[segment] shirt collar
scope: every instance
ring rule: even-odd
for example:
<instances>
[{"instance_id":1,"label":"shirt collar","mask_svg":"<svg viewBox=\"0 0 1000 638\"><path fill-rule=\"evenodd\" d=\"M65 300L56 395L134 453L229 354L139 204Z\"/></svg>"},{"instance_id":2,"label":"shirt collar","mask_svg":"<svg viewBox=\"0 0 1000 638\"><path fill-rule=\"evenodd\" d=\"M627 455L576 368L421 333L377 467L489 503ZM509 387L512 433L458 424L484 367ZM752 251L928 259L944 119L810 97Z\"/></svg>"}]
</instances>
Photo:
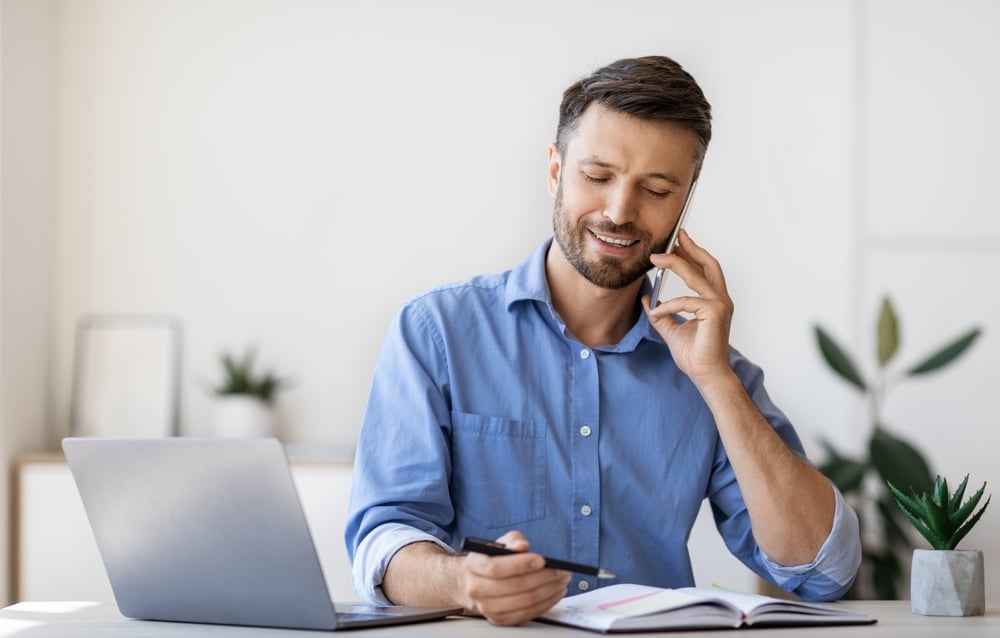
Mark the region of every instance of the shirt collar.
<instances>
[{"instance_id":1,"label":"shirt collar","mask_svg":"<svg viewBox=\"0 0 1000 638\"><path fill-rule=\"evenodd\" d=\"M546 305L551 315L557 322L565 335L565 325L552 305L551 295L545 273L546 258L554 237L549 237L523 262L514 268L511 272L506 285L505 298L508 311L511 311L518 302L531 301L539 302ZM619 344L595 348L600 351L621 352L634 350L641 339L663 343L663 339L650 324L646 315L642 312L637 323L626 335ZM652 285L648 277L644 277L639 297L652 292Z\"/></svg>"}]
</instances>

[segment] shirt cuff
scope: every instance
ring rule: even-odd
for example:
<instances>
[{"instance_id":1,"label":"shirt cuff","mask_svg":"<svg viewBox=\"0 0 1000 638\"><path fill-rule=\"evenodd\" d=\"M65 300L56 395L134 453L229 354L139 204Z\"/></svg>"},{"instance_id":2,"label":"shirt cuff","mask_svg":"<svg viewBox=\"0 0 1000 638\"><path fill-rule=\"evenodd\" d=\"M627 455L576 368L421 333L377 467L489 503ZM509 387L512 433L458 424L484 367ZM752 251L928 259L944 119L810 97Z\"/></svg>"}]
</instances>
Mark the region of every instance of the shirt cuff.
<instances>
[{"instance_id":1,"label":"shirt cuff","mask_svg":"<svg viewBox=\"0 0 1000 638\"><path fill-rule=\"evenodd\" d=\"M809 574L820 573L838 585L845 587L853 582L862 560L858 518L854 510L847 504L839 490L831 483L836 503L832 529L812 562L807 564L785 566L778 563L761 550L764 565L783 589L788 581L794 580L800 583Z\"/></svg>"},{"instance_id":2,"label":"shirt cuff","mask_svg":"<svg viewBox=\"0 0 1000 638\"><path fill-rule=\"evenodd\" d=\"M352 586L356 594L366 603L380 605L389 605L393 604L385 597L381 586L386 569L394 554L403 547L412 543L425 541L434 543L453 555L457 553L454 549L436 537L413 527L399 523L386 523L375 528L362 540L357 549L352 567Z\"/></svg>"}]
</instances>

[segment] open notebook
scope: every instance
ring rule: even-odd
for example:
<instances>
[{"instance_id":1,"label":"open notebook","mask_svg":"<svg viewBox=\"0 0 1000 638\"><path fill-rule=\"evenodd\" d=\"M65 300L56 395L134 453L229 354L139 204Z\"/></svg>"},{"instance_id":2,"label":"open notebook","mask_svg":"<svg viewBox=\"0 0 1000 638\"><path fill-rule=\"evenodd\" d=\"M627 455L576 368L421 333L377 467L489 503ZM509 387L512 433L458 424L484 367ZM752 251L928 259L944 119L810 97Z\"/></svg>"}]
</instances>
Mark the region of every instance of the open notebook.
<instances>
[{"instance_id":1,"label":"open notebook","mask_svg":"<svg viewBox=\"0 0 1000 638\"><path fill-rule=\"evenodd\" d=\"M63 440L63 448L81 496L121 614L132 618L221 624L331 630L429 620L460 613L462 609L336 605L331 601L312 538L289 470L283 446L276 439L226 439L160 438L156 439L70 438Z\"/></svg>"},{"instance_id":2,"label":"open notebook","mask_svg":"<svg viewBox=\"0 0 1000 638\"><path fill-rule=\"evenodd\" d=\"M847 624L868 624L876 622L871 617L830 603L805 603L762 596L694 588L668 589L629 584L618 584L565 598L539 620L608 633L617 632L683 630L691 629Z\"/></svg>"}]
</instances>

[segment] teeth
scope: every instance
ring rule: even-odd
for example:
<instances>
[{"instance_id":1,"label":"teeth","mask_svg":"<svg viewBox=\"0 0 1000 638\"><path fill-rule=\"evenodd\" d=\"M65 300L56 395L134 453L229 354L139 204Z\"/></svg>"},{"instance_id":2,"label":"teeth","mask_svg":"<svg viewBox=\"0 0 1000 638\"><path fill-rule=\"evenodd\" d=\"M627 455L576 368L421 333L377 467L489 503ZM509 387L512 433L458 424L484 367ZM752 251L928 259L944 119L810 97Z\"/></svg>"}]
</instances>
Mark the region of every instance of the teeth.
<instances>
[{"instance_id":1,"label":"teeth","mask_svg":"<svg viewBox=\"0 0 1000 638\"><path fill-rule=\"evenodd\" d=\"M617 246L626 247L631 246L639 240L618 239L609 237L596 233L594 233L600 240L606 243Z\"/></svg>"}]
</instances>

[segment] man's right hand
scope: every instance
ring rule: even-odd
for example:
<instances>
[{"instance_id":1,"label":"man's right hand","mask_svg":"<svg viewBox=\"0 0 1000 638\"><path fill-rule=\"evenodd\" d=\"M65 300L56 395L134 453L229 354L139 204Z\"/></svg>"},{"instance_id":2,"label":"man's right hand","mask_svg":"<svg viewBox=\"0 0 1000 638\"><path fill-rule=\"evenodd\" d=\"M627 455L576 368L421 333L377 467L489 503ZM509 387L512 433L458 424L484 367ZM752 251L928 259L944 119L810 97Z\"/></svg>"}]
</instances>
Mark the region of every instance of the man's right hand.
<instances>
[{"instance_id":1,"label":"man's right hand","mask_svg":"<svg viewBox=\"0 0 1000 638\"><path fill-rule=\"evenodd\" d=\"M464 557L463 569L464 577L464 593L468 601L464 606L469 613L482 615L495 625L518 625L542 615L566 595L571 573L564 571L546 568L543 557L537 554L528 553L529 543L520 532L511 531L498 538L497 542L518 553L504 556L490 556L472 553Z\"/></svg>"},{"instance_id":2,"label":"man's right hand","mask_svg":"<svg viewBox=\"0 0 1000 638\"><path fill-rule=\"evenodd\" d=\"M462 606L467 614L482 615L494 625L518 625L542 615L566 595L571 573L545 567L542 555L528 553L529 543L521 533L512 530L496 540L518 553L504 556L489 556L473 553L463 556L450 555L433 542L419 542L404 546L390 560L381 585L384 595L395 604L423 606Z\"/></svg>"}]
</instances>

